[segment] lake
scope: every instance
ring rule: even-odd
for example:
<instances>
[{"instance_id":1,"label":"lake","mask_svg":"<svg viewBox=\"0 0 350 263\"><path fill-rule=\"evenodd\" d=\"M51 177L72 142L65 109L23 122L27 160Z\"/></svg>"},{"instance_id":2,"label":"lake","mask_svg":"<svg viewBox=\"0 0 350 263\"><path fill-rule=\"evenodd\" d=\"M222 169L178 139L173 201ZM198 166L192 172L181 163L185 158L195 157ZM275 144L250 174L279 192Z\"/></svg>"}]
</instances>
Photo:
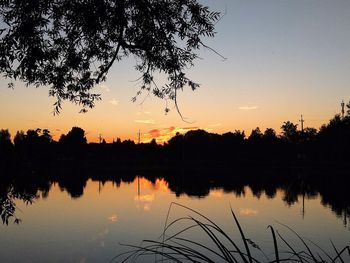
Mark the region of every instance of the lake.
<instances>
[{"instance_id":1,"label":"lake","mask_svg":"<svg viewBox=\"0 0 350 263\"><path fill-rule=\"evenodd\" d=\"M230 210L230 205L238 218L247 237L261 247L272 260L273 249L271 232L266 226L271 225L296 246L301 246L296 236L281 224L285 224L297 232L306 240L310 239L330 253L333 253L330 238L338 248L342 248L349 244L350 236L348 221L349 206L340 208L317 190L305 187L291 195L293 184L287 184L283 187L277 186L272 190L267 188L257 189L253 185L243 183L236 187L220 185L213 181L208 181L208 186L203 188L202 182L194 180L190 187L185 184L176 184L170 180L158 177L148 178L135 175L125 179L97 181L89 178L77 184L70 184L59 182L48 182L45 187L31 188L32 198L27 205L20 196L12 193L11 199L16 206L15 216L22 221L18 224L13 223L14 218L9 218L9 223L0 225L0 263L15 262L109 262L117 255L130 249L122 244L139 245L142 240L147 239L156 240L162 233L170 204L174 202L187 206L198 211L212 219L233 237L239 239L239 235ZM194 215L189 210L173 205L169 214L169 221L185 215ZM198 231L190 237L194 240L202 240L203 235ZM19 190L27 185L17 186ZM210 246L210 241L204 241ZM155 259L146 259L151 262ZM336 193L337 189L331 190Z\"/></svg>"}]
</instances>

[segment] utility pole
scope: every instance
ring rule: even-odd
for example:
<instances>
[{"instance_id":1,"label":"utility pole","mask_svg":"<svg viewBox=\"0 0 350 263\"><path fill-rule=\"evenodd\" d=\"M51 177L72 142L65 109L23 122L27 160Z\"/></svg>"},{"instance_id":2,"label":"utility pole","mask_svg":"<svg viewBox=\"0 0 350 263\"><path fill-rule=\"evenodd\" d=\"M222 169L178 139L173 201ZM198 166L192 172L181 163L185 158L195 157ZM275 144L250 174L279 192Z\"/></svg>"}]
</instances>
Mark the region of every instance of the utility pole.
<instances>
[{"instance_id":1,"label":"utility pole","mask_svg":"<svg viewBox=\"0 0 350 263\"><path fill-rule=\"evenodd\" d=\"M344 118L345 110L345 104L343 100L342 99L341 106L341 117Z\"/></svg>"},{"instance_id":2,"label":"utility pole","mask_svg":"<svg viewBox=\"0 0 350 263\"><path fill-rule=\"evenodd\" d=\"M139 128L138 135L138 144L140 144L141 134L140 130Z\"/></svg>"},{"instance_id":3,"label":"utility pole","mask_svg":"<svg viewBox=\"0 0 350 263\"><path fill-rule=\"evenodd\" d=\"M299 120L301 124L301 132L305 131L304 130L304 124L305 120L303 119L303 115L301 115L301 119Z\"/></svg>"},{"instance_id":4,"label":"utility pole","mask_svg":"<svg viewBox=\"0 0 350 263\"><path fill-rule=\"evenodd\" d=\"M101 144L103 139L102 134L99 134L99 138L98 136L99 140L100 145Z\"/></svg>"}]
</instances>

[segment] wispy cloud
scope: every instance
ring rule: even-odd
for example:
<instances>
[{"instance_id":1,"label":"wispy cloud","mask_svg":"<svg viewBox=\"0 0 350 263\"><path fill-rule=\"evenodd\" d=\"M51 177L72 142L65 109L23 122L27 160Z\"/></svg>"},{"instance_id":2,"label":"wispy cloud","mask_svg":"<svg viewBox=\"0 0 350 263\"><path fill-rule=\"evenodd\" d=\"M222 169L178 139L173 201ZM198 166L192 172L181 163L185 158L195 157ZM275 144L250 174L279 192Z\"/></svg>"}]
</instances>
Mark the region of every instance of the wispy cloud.
<instances>
[{"instance_id":1,"label":"wispy cloud","mask_svg":"<svg viewBox=\"0 0 350 263\"><path fill-rule=\"evenodd\" d=\"M115 106L118 106L119 102L119 101L114 98L111 98L113 99L109 101L109 103Z\"/></svg>"},{"instance_id":2,"label":"wispy cloud","mask_svg":"<svg viewBox=\"0 0 350 263\"><path fill-rule=\"evenodd\" d=\"M258 109L258 106L241 106L237 109L242 110L254 110Z\"/></svg>"},{"instance_id":3,"label":"wispy cloud","mask_svg":"<svg viewBox=\"0 0 350 263\"><path fill-rule=\"evenodd\" d=\"M103 91L108 92L110 92L110 88L106 85L101 85L100 87Z\"/></svg>"},{"instance_id":4,"label":"wispy cloud","mask_svg":"<svg viewBox=\"0 0 350 263\"><path fill-rule=\"evenodd\" d=\"M139 111L135 113L137 114L136 115L140 116L140 115L144 114L145 115L151 115L151 112L149 111L145 111L141 112L143 111Z\"/></svg>"},{"instance_id":5,"label":"wispy cloud","mask_svg":"<svg viewBox=\"0 0 350 263\"><path fill-rule=\"evenodd\" d=\"M155 120L151 119L144 119L142 120L134 120L134 122L144 124L155 124Z\"/></svg>"}]
</instances>

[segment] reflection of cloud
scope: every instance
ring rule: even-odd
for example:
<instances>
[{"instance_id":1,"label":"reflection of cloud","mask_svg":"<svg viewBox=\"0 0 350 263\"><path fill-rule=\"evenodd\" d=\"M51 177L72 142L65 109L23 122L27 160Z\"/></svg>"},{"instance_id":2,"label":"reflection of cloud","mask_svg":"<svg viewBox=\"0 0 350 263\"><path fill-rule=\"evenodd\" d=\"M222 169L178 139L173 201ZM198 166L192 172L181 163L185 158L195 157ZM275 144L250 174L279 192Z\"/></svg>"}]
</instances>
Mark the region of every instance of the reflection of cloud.
<instances>
[{"instance_id":1,"label":"reflection of cloud","mask_svg":"<svg viewBox=\"0 0 350 263\"><path fill-rule=\"evenodd\" d=\"M134 122L144 124L155 124L155 121L152 119L145 119L143 120L134 120Z\"/></svg>"},{"instance_id":2,"label":"reflection of cloud","mask_svg":"<svg viewBox=\"0 0 350 263\"><path fill-rule=\"evenodd\" d=\"M148 194L137 196L134 197L135 202L136 201L145 202L153 202L155 200L155 196L153 192L152 194Z\"/></svg>"},{"instance_id":3,"label":"reflection of cloud","mask_svg":"<svg viewBox=\"0 0 350 263\"><path fill-rule=\"evenodd\" d=\"M170 191L169 188L169 183L163 179L156 179L155 185L155 189L158 191L168 192Z\"/></svg>"},{"instance_id":4,"label":"reflection of cloud","mask_svg":"<svg viewBox=\"0 0 350 263\"><path fill-rule=\"evenodd\" d=\"M155 179L157 180L153 183L143 177L141 177L138 179L136 178L134 182L134 183L138 183L137 180L139 180L140 186L144 189L150 189L158 191L167 192L169 192L169 184L166 180L162 179ZM138 198L135 197L135 200L139 199Z\"/></svg>"},{"instance_id":5,"label":"reflection of cloud","mask_svg":"<svg viewBox=\"0 0 350 263\"><path fill-rule=\"evenodd\" d=\"M116 214L114 214L109 217L108 218L109 221L113 222L117 222L118 220L118 218Z\"/></svg>"},{"instance_id":6,"label":"reflection of cloud","mask_svg":"<svg viewBox=\"0 0 350 263\"><path fill-rule=\"evenodd\" d=\"M209 196L217 198L221 198L223 195L223 194L222 190L211 190L209 194Z\"/></svg>"},{"instance_id":7,"label":"reflection of cloud","mask_svg":"<svg viewBox=\"0 0 350 263\"><path fill-rule=\"evenodd\" d=\"M108 228L105 228L104 230L98 233L98 237L101 238L102 238L106 237L109 233L110 232Z\"/></svg>"},{"instance_id":8,"label":"reflection of cloud","mask_svg":"<svg viewBox=\"0 0 350 263\"><path fill-rule=\"evenodd\" d=\"M115 106L117 106L119 104L119 100L118 102L115 98L111 98L113 99L109 101L109 103Z\"/></svg>"},{"instance_id":9,"label":"reflection of cloud","mask_svg":"<svg viewBox=\"0 0 350 263\"><path fill-rule=\"evenodd\" d=\"M250 216L257 215L258 213L258 211L250 208L243 208L245 209L241 209L240 212L241 215Z\"/></svg>"},{"instance_id":10,"label":"reflection of cloud","mask_svg":"<svg viewBox=\"0 0 350 263\"><path fill-rule=\"evenodd\" d=\"M144 204L143 209L145 211L150 211L151 207L150 204Z\"/></svg>"},{"instance_id":11,"label":"reflection of cloud","mask_svg":"<svg viewBox=\"0 0 350 263\"><path fill-rule=\"evenodd\" d=\"M96 235L92 237L89 241L90 242L95 242L99 244L100 246L104 246L104 241L106 237L110 232L108 228L106 228L100 232Z\"/></svg>"},{"instance_id":12,"label":"reflection of cloud","mask_svg":"<svg viewBox=\"0 0 350 263\"><path fill-rule=\"evenodd\" d=\"M242 106L237 109L241 110L254 110L258 109L258 106Z\"/></svg>"},{"instance_id":13,"label":"reflection of cloud","mask_svg":"<svg viewBox=\"0 0 350 263\"><path fill-rule=\"evenodd\" d=\"M153 192L152 194L148 194L140 195L135 196L134 199L137 203L138 204L137 206L138 208L143 207L141 208L145 211L150 211L151 209L151 205L152 203L155 199L155 195Z\"/></svg>"}]
</instances>

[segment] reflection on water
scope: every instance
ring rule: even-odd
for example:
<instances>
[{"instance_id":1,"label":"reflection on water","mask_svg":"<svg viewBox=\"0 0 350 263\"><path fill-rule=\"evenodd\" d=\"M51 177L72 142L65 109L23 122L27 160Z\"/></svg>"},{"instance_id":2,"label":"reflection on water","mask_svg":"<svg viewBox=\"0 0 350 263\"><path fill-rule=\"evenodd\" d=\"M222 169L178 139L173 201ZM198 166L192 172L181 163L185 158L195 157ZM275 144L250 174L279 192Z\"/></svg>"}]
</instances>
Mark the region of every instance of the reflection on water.
<instances>
[{"instance_id":1,"label":"reflection on water","mask_svg":"<svg viewBox=\"0 0 350 263\"><path fill-rule=\"evenodd\" d=\"M237 176L221 175L211 176L200 174L184 174L156 176L139 176L133 175L117 176L113 175L103 176L103 181L87 176L73 176L69 174L48 180L43 176L35 176L39 181L29 177L15 177L0 183L0 211L2 222L0 240L0 262L7 262L106 262L125 249L118 243L137 244L143 239L156 239L161 232L170 203L176 201L200 211L228 229L233 227L228 207L232 206L251 239L264 243L267 239L266 226L277 221L283 222L304 235L321 244L328 243L329 237L341 247L350 239L348 223L350 212L350 205L347 185L342 181L316 180L314 175L283 176L267 174ZM14 222L18 223L19 219L23 221L17 226Z\"/></svg>"}]
</instances>

